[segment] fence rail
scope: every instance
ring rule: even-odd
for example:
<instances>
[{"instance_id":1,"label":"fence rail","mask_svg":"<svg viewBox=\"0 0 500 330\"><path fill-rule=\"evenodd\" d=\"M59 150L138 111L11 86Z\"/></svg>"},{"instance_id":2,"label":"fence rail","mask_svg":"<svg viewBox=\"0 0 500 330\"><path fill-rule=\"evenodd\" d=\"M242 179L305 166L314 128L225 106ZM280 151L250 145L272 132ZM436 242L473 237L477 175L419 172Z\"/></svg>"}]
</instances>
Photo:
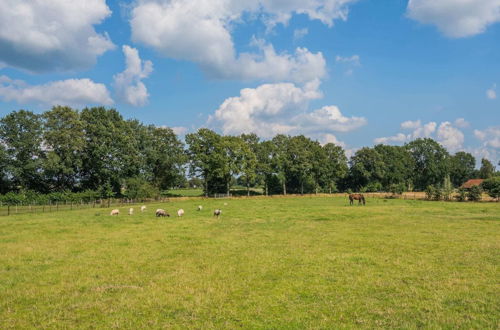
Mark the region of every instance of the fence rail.
<instances>
[{"instance_id":1,"label":"fence rail","mask_svg":"<svg viewBox=\"0 0 500 330\"><path fill-rule=\"evenodd\" d=\"M0 216L5 216L17 214L43 213L48 212L67 211L72 210L96 208L108 208L114 206L121 207L133 204L143 203L164 202L168 202L170 198L162 198L158 199L142 199L138 200L130 199L104 199L94 200L90 202L82 202L84 201L76 202L72 201L52 202L44 204L30 203L23 203L12 205L8 205L0 203Z\"/></svg>"}]
</instances>

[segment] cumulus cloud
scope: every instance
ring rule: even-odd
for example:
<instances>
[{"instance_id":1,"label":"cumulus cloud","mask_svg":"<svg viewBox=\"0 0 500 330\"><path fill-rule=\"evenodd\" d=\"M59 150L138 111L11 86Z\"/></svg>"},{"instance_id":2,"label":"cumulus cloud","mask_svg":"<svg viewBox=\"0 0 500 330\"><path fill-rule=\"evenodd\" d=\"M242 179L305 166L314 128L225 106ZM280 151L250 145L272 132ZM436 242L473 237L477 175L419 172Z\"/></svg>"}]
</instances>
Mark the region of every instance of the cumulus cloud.
<instances>
[{"instance_id":1,"label":"cumulus cloud","mask_svg":"<svg viewBox=\"0 0 500 330\"><path fill-rule=\"evenodd\" d=\"M460 128L465 128L469 127L469 123L463 118L457 118L454 123L454 125Z\"/></svg>"},{"instance_id":2,"label":"cumulus cloud","mask_svg":"<svg viewBox=\"0 0 500 330\"><path fill-rule=\"evenodd\" d=\"M253 132L263 137L268 138L278 134L307 134L318 138L323 134L331 134L331 132L347 132L362 126L366 124L366 119L359 117L345 117L336 106L327 106L313 111L309 111L309 102L322 97L319 87L319 81L315 80L304 85L304 87L299 87L291 83L265 84L254 89L250 88L241 90L240 96L226 99L209 119L209 123L221 128L224 134L236 134Z\"/></svg>"},{"instance_id":3,"label":"cumulus cloud","mask_svg":"<svg viewBox=\"0 0 500 330\"><path fill-rule=\"evenodd\" d=\"M463 148L464 134L457 127L465 127L469 124L462 118L458 118L453 124L447 121L443 122L438 126L436 122L429 122L423 125L420 120L412 121L406 121L400 124L402 129L412 131L406 134L402 133L399 133L393 136L374 138L374 144L388 144L392 143L401 144L419 138L433 138L435 139L450 151L456 151Z\"/></svg>"},{"instance_id":4,"label":"cumulus cloud","mask_svg":"<svg viewBox=\"0 0 500 330\"><path fill-rule=\"evenodd\" d=\"M301 39L307 35L309 33L308 28L304 28L300 29L295 29L294 32L293 37L294 41L297 41Z\"/></svg>"},{"instance_id":5,"label":"cumulus cloud","mask_svg":"<svg viewBox=\"0 0 500 330\"><path fill-rule=\"evenodd\" d=\"M77 0L55 1L57 0L32 1L2 0L0 4L0 61L9 66L28 70L34 72L42 72L54 70L59 70L63 71L89 68L95 63L97 56L115 47L106 33L102 34L96 32L93 26L99 24L106 18L112 14L104 0L89 0L83 1Z\"/></svg>"},{"instance_id":6,"label":"cumulus cloud","mask_svg":"<svg viewBox=\"0 0 500 330\"><path fill-rule=\"evenodd\" d=\"M353 65L359 66L360 64L360 56L358 55L353 55L349 57L336 56L336 62L352 64Z\"/></svg>"},{"instance_id":7,"label":"cumulus cloud","mask_svg":"<svg viewBox=\"0 0 500 330\"><path fill-rule=\"evenodd\" d=\"M147 103L149 95L146 87L142 81L142 79L147 78L153 70L153 66L151 61L142 61L139 56L137 49L124 45L122 48L125 56L126 68L124 71L114 76L114 87L118 98L124 102L134 106L142 106Z\"/></svg>"},{"instance_id":8,"label":"cumulus cloud","mask_svg":"<svg viewBox=\"0 0 500 330\"><path fill-rule=\"evenodd\" d=\"M316 19L330 26L335 19L347 19L347 4L354 0L306 0L300 1L262 0L258 1L218 0L207 1L201 0L139 0L131 12L132 40L153 48L167 57L195 62L208 74L217 78L305 82L325 75L325 61L321 52L313 53L305 48L297 48L294 53L277 52L272 45L260 40L251 42L256 48L255 52L237 52L231 35L231 27L244 21L249 17L258 18L271 27L279 23L286 24L294 13L306 14L310 19Z\"/></svg>"},{"instance_id":9,"label":"cumulus cloud","mask_svg":"<svg viewBox=\"0 0 500 330\"><path fill-rule=\"evenodd\" d=\"M171 128L175 134L179 136L183 136L187 133L188 129L187 127L178 126L176 127L171 127Z\"/></svg>"},{"instance_id":10,"label":"cumulus cloud","mask_svg":"<svg viewBox=\"0 0 500 330\"><path fill-rule=\"evenodd\" d=\"M450 122L447 121L440 124L437 130L437 140L445 147L449 150L453 152L460 150L463 146L464 138L464 134L458 129L454 127Z\"/></svg>"},{"instance_id":11,"label":"cumulus cloud","mask_svg":"<svg viewBox=\"0 0 500 330\"><path fill-rule=\"evenodd\" d=\"M409 17L423 24L431 24L436 25L441 32L448 37L454 38L469 37L484 32L489 25L496 23L500 21L500 0L410 0L408 4L407 13Z\"/></svg>"},{"instance_id":12,"label":"cumulus cloud","mask_svg":"<svg viewBox=\"0 0 500 330\"><path fill-rule=\"evenodd\" d=\"M342 141L338 140L338 139L335 135L327 133L322 136L320 140L321 144L324 145L330 143L334 144L341 147L345 149L346 148L346 144Z\"/></svg>"},{"instance_id":13,"label":"cumulus cloud","mask_svg":"<svg viewBox=\"0 0 500 330\"><path fill-rule=\"evenodd\" d=\"M13 80L6 76L0 76L0 98L7 102L14 101L21 104L32 103L47 105L58 105L81 106L92 104L107 105L114 104L110 96L109 92L104 84L96 83L89 79L70 79L59 81L55 81L40 85L29 85L23 81L19 80Z\"/></svg>"},{"instance_id":14,"label":"cumulus cloud","mask_svg":"<svg viewBox=\"0 0 500 330\"><path fill-rule=\"evenodd\" d=\"M491 88L486 91L486 95L488 99L493 100L497 98L496 89L496 84L494 84Z\"/></svg>"},{"instance_id":15,"label":"cumulus cloud","mask_svg":"<svg viewBox=\"0 0 500 330\"><path fill-rule=\"evenodd\" d=\"M476 138L483 142L484 147L489 147L497 149L500 149L500 126L496 126L498 127L491 127L481 131L482 130L474 130L474 134Z\"/></svg>"}]
</instances>

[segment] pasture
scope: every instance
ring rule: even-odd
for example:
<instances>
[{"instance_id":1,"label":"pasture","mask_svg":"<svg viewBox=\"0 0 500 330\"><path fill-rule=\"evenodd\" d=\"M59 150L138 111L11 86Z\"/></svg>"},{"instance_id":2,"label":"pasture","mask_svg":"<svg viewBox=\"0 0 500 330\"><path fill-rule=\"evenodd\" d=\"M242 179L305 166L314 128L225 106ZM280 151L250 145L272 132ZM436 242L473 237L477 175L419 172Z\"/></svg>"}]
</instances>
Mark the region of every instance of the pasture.
<instances>
[{"instance_id":1,"label":"pasture","mask_svg":"<svg viewBox=\"0 0 500 330\"><path fill-rule=\"evenodd\" d=\"M87 209L40 214L0 217L0 328L193 328L363 328L386 327L409 328L498 328L500 324L500 203L456 203L373 199L368 197L366 206L350 206L346 197L307 197L263 198L248 199L186 200L150 205L145 213L141 213L137 204L134 216L128 216L126 206L117 217L108 216L111 209ZM172 216L168 218L154 218L157 207L165 208ZM215 208L221 208L223 213L218 220L211 215ZM187 211L183 218L174 217L179 207ZM195 210L200 203L204 208L200 213Z\"/></svg>"}]
</instances>

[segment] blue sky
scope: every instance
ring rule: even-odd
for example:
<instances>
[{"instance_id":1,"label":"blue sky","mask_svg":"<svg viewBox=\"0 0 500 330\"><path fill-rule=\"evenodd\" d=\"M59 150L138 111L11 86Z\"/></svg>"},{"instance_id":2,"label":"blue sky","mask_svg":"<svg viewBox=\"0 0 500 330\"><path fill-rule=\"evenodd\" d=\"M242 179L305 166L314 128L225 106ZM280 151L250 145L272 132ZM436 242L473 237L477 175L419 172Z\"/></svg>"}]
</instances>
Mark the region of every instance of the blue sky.
<instances>
[{"instance_id":1,"label":"blue sky","mask_svg":"<svg viewBox=\"0 0 500 330\"><path fill-rule=\"evenodd\" d=\"M500 0L423 0L401 1L349 0L255 0L161 0L117 1L94 0L80 1L29 1L1 0L0 5L0 116L21 108L41 112L56 104L70 105L77 108L101 104L118 109L126 118L136 118L146 123L174 127L181 135L205 126L226 134L255 132L266 139L278 133L307 135L322 142L333 142L341 145L351 153L358 148L376 143L402 144L417 137L433 137L453 152L464 150L497 163L500 157L500 75Z\"/></svg>"}]
</instances>

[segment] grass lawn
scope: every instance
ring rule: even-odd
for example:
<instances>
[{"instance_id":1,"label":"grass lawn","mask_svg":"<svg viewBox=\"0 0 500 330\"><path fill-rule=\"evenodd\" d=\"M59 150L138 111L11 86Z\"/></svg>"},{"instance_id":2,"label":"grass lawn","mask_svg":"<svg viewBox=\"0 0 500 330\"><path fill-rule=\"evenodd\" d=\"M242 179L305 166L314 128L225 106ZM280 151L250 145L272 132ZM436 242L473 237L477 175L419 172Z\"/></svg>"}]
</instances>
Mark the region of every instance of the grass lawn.
<instances>
[{"instance_id":1,"label":"grass lawn","mask_svg":"<svg viewBox=\"0 0 500 330\"><path fill-rule=\"evenodd\" d=\"M349 206L345 198L308 197L219 200L172 201L161 205L148 205L148 212L128 216L124 207L120 216L111 218L108 209L87 209L47 214L0 217L0 328L166 328L363 328L386 327L411 328L500 328L500 203L457 203L369 199L365 207ZM187 212L184 218L156 219L153 214L156 207L163 207L173 215L180 206ZM212 210L221 207L223 212L221 219L212 218ZM199 203L204 206L203 212L194 211Z\"/></svg>"}]
</instances>

